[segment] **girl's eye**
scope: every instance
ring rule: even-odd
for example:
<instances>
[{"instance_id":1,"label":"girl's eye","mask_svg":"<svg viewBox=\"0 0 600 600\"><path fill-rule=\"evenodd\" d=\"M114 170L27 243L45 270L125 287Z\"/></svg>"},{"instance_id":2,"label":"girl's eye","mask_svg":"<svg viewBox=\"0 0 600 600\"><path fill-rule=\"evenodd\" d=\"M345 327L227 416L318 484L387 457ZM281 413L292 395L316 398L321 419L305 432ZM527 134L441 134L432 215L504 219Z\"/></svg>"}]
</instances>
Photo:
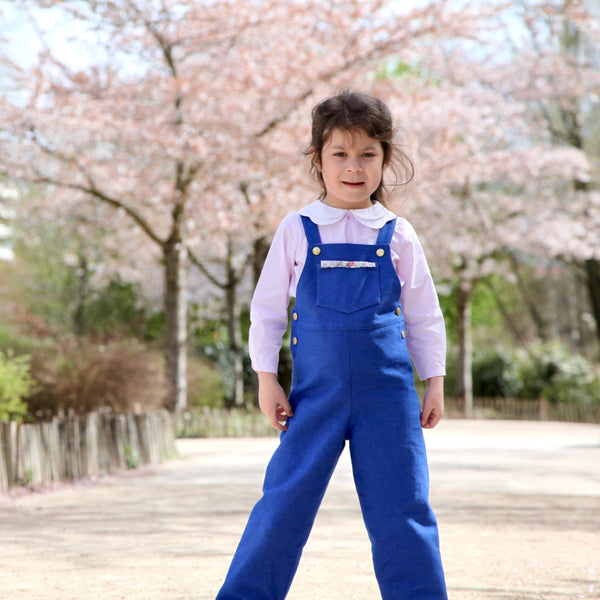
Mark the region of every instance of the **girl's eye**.
<instances>
[{"instance_id":1,"label":"girl's eye","mask_svg":"<svg viewBox=\"0 0 600 600\"><path fill-rule=\"evenodd\" d=\"M371 152L368 152L363 154L363 157L370 158L375 157L375 153Z\"/></svg>"},{"instance_id":2,"label":"girl's eye","mask_svg":"<svg viewBox=\"0 0 600 600\"><path fill-rule=\"evenodd\" d=\"M334 156L339 157L344 157L347 155L343 152L336 152L334 155Z\"/></svg>"}]
</instances>

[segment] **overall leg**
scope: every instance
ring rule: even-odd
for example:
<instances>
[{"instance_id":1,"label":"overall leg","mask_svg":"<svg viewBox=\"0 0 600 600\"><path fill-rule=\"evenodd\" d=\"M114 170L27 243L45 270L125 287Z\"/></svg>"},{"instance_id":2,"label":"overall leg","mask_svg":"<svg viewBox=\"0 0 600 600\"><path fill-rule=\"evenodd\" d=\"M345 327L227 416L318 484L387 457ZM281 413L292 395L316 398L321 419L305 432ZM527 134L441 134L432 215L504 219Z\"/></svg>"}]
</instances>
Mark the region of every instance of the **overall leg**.
<instances>
[{"instance_id":1,"label":"overall leg","mask_svg":"<svg viewBox=\"0 0 600 600\"><path fill-rule=\"evenodd\" d=\"M350 446L354 477L366 526L371 540L375 570L383 600L443 600L447 598L439 546L437 524L429 503L429 480L425 446L420 421L420 405L413 383L410 362L404 367L393 366L383 354L377 355L379 343L371 347L368 357L384 368L376 392L365 378L353 378L353 398L354 410L350 439ZM378 332L381 344L387 346L385 354L390 354L384 332ZM361 351L362 363L366 355Z\"/></svg>"},{"instance_id":2,"label":"overall leg","mask_svg":"<svg viewBox=\"0 0 600 600\"><path fill-rule=\"evenodd\" d=\"M295 414L289 421L289 430L282 434L280 444L267 467L262 497L254 507L217 600L283 600L287 594L324 493L343 448L349 409L344 410L342 398L344 391L339 384L323 382L312 387L297 385L290 398Z\"/></svg>"},{"instance_id":3,"label":"overall leg","mask_svg":"<svg viewBox=\"0 0 600 600\"><path fill-rule=\"evenodd\" d=\"M424 448L401 438L386 413L380 422L386 430L379 429L379 433L374 438L371 431L354 431L350 445L355 480L366 526L371 540L375 570L383 600L444 600L446 596L436 521L428 502L427 467L423 458Z\"/></svg>"}]
</instances>

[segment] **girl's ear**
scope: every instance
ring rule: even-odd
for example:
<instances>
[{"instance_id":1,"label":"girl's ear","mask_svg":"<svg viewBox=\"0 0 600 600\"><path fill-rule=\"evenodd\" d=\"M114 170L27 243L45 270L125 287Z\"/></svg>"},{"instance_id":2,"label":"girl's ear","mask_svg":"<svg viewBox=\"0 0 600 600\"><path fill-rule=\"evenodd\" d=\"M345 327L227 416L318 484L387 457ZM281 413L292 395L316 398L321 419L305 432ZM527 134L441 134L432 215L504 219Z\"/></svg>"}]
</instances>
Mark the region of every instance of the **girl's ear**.
<instances>
[{"instance_id":1,"label":"girl's ear","mask_svg":"<svg viewBox=\"0 0 600 600\"><path fill-rule=\"evenodd\" d=\"M310 154L312 163L315 169L319 172L323 169L321 167L321 162L320 155L317 153L315 149L312 149Z\"/></svg>"}]
</instances>

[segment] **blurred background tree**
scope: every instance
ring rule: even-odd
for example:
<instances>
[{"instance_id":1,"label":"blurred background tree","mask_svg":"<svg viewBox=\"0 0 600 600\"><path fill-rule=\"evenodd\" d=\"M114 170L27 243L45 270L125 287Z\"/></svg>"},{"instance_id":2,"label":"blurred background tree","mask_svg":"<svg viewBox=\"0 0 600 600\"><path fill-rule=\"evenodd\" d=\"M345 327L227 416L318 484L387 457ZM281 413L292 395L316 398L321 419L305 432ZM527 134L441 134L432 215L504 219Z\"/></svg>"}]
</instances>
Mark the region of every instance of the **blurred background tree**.
<instances>
[{"instance_id":1,"label":"blurred background tree","mask_svg":"<svg viewBox=\"0 0 600 600\"><path fill-rule=\"evenodd\" d=\"M72 334L76 346L119 344L127 357L164 348L164 385L152 385L168 408L182 410L197 394L186 381L212 380L207 389L229 406L253 402L253 385L246 352L247 305L274 228L284 214L308 202L314 195L300 154L308 138L309 110L315 102L347 85L377 94L390 104L418 165L415 182L393 207L415 223L439 283L451 341L448 393L460 395L468 415L473 405L472 358L482 349L517 345L530 355L538 342L557 341L597 362L598 315L593 294L600 226L598 191L598 18L591 3L578 0L501 3L453 3L440 0L413 7L404 3L372 1L283 3L264 0L259 10L245 2L60 2L0 2L5 23L17 22L33 37L27 48L6 44L0 62L0 172L19 198L13 203L16 257L2 269L19 283L3 281L3 294L20 308L6 326L12 346L27 351ZM35 336L35 342L23 344L23 331ZM143 346L125 346L138 339Z\"/></svg>"}]
</instances>

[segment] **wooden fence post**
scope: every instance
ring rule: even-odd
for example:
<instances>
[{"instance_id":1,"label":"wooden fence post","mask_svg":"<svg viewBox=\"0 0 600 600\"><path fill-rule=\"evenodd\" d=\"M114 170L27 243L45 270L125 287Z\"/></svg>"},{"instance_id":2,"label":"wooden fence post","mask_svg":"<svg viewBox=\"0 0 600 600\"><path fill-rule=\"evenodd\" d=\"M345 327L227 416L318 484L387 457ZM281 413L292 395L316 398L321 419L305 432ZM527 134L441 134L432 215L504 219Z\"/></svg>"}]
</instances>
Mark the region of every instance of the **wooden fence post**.
<instances>
[{"instance_id":1,"label":"wooden fence post","mask_svg":"<svg viewBox=\"0 0 600 600\"><path fill-rule=\"evenodd\" d=\"M112 460L113 468L119 470L125 470L127 467L125 449L127 445L127 426L125 417L122 415L112 415L109 420L112 440Z\"/></svg>"},{"instance_id":2,"label":"wooden fence post","mask_svg":"<svg viewBox=\"0 0 600 600\"><path fill-rule=\"evenodd\" d=\"M98 427L99 423L98 413L94 411L89 413L85 416L86 422L86 471L88 475L95 475L100 472L99 441Z\"/></svg>"},{"instance_id":3,"label":"wooden fence post","mask_svg":"<svg viewBox=\"0 0 600 600\"><path fill-rule=\"evenodd\" d=\"M126 449L128 456L129 468L136 468L140 463L141 458L140 455L140 444L138 432L135 415L131 413L129 413L126 418L127 422L128 440L128 446Z\"/></svg>"},{"instance_id":4,"label":"wooden fence post","mask_svg":"<svg viewBox=\"0 0 600 600\"><path fill-rule=\"evenodd\" d=\"M7 491L12 484L12 448L10 430L10 423L0 423L0 493Z\"/></svg>"}]
</instances>

